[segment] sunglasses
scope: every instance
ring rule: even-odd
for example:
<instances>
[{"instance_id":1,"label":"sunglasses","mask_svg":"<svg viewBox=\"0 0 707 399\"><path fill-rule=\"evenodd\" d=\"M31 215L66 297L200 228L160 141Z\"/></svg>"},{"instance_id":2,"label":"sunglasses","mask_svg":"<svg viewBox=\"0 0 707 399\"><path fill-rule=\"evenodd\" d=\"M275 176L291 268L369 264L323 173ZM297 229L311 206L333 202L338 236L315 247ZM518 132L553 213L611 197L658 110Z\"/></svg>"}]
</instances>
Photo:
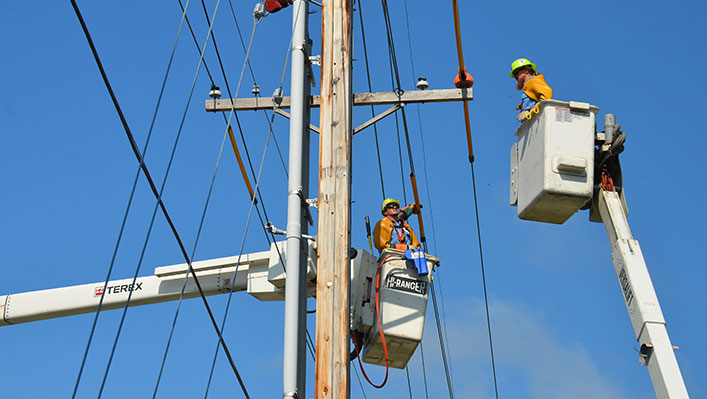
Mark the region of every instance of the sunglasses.
<instances>
[{"instance_id":1,"label":"sunglasses","mask_svg":"<svg viewBox=\"0 0 707 399\"><path fill-rule=\"evenodd\" d=\"M393 203L394 204L390 204L386 206L386 209L396 208L400 208L399 207L398 205Z\"/></svg>"}]
</instances>

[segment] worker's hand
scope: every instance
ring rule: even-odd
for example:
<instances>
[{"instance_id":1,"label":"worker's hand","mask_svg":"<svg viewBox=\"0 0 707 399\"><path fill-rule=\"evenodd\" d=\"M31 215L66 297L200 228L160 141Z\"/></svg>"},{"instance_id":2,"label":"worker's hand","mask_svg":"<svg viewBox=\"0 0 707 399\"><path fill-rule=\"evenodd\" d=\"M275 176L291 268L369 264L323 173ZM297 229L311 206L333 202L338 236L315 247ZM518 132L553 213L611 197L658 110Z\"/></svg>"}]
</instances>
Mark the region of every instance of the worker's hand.
<instances>
[{"instance_id":1,"label":"worker's hand","mask_svg":"<svg viewBox=\"0 0 707 399\"><path fill-rule=\"evenodd\" d=\"M417 203L413 203L411 206L414 214L418 214L423 206L422 204Z\"/></svg>"},{"instance_id":2,"label":"worker's hand","mask_svg":"<svg viewBox=\"0 0 707 399\"><path fill-rule=\"evenodd\" d=\"M522 123L523 122L529 117L530 113L529 111L523 111L519 113L517 117L517 120Z\"/></svg>"}]
</instances>

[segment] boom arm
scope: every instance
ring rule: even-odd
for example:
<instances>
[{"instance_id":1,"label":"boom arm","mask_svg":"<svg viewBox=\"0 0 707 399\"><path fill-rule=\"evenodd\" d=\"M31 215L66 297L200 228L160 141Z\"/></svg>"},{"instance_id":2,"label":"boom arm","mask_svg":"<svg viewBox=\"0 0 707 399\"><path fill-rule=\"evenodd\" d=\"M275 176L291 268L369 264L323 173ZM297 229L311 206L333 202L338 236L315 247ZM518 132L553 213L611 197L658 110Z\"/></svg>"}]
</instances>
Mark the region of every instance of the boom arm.
<instances>
[{"instance_id":1,"label":"boom arm","mask_svg":"<svg viewBox=\"0 0 707 399\"><path fill-rule=\"evenodd\" d=\"M186 263L168 266L157 267L153 276L140 277L135 280L127 279L110 281L107 285L103 282L6 295L0 295L0 326L93 312L97 309L101 296L104 295L102 310L123 308L131 291L130 306L136 306L178 300L180 295L188 269ZM192 264L205 294L210 295L247 290L252 295L261 300L284 300L285 273L281 263L286 257L283 243L273 243L270 250L261 252L201 261ZM312 244L310 242L307 269L308 293L312 295L315 287L312 281L316 275L316 258ZM189 273L184 293L184 298L192 298L199 295L192 277Z\"/></svg>"},{"instance_id":2,"label":"boom arm","mask_svg":"<svg viewBox=\"0 0 707 399\"><path fill-rule=\"evenodd\" d=\"M667 332L665 321L638 242L632 237L621 200L617 192L600 189L598 205L602 221L606 229L612 248L612 259L635 334L640 346L639 354L642 365L647 366L657 398L683 399L689 397Z\"/></svg>"}]
</instances>

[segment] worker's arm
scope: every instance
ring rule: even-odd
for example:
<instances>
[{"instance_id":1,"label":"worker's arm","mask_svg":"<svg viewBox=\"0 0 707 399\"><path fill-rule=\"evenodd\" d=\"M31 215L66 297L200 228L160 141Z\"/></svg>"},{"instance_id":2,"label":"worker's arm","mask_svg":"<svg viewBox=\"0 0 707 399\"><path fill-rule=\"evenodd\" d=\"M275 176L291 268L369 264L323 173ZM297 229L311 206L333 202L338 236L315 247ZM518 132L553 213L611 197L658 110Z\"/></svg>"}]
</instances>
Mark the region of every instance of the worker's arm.
<instances>
[{"instance_id":1,"label":"worker's arm","mask_svg":"<svg viewBox=\"0 0 707 399\"><path fill-rule=\"evenodd\" d=\"M400 210L400 215L399 215L401 219L406 220L413 214L415 214L419 213L419 209L422 208L422 204L413 203L401 209Z\"/></svg>"},{"instance_id":2,"label":"worker's arm","mask_svg":"<svg viewBox=\"0 0 707 399\"><path fill-rule=\"evenodd\" d=\"M532 100L537 101L552 99L553 91L546 82L543 75L536 75L525 83L523 90Z\"/></svg>"}]
</instances>

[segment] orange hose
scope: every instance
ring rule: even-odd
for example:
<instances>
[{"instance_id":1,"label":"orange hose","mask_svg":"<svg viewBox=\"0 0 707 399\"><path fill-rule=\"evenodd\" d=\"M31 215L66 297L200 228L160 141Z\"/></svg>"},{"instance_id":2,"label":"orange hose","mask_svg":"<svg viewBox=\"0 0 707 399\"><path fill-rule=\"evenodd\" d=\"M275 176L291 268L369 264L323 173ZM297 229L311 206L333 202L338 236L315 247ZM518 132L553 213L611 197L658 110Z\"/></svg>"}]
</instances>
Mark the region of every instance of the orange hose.
<instances>
[{"instance_id":1,"label":"orange hose","mask_svg":"<svg viewBox=\"0 0 707 399\"><path fill-rule=\"evenodd\" d=\"M380 299L379 295L380 287L380 272L382 265L388 262L393 256L387 256L380 264L376 272L376 313L379 329L380 336L382 341L386 363L386 371L384 381L379 385L377 385L372 382L367 375L362 365L360 354L358 357L359 366L366 380L375 388L382 388L387 382L389 371L389 357L387 349L387 346L383 332L381 321L379 305ZM354 343L358 351L358 343L354 339Z\"/></svg>"}]
</instances>

